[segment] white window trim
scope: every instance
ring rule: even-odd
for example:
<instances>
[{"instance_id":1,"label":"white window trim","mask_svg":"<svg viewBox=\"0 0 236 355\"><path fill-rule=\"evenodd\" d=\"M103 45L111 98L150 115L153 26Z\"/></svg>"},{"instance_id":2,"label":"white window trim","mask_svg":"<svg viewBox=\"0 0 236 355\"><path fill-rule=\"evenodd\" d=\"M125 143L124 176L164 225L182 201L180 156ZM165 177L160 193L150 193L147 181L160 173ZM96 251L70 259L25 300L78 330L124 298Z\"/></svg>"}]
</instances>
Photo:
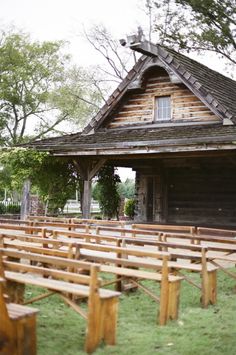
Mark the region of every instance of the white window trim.
<instances>
[{"instance_id":1,"label":"white window trim","mask_svg":"<svg viewBox=\"0 0 236 355\"><path fill-rule=\"evenodd\" d=\"M172 104L172 100L171 95L165 94L167 95L159 95L154 97L154 101L153 120L154 122L159 123L168 122L172 120L172 111L173 107ZM168 118L162 119L158 118L158 107L157 103L159 98L164 98L166 97L170 98L170 118Z\"/></svg>"}]
</instances>

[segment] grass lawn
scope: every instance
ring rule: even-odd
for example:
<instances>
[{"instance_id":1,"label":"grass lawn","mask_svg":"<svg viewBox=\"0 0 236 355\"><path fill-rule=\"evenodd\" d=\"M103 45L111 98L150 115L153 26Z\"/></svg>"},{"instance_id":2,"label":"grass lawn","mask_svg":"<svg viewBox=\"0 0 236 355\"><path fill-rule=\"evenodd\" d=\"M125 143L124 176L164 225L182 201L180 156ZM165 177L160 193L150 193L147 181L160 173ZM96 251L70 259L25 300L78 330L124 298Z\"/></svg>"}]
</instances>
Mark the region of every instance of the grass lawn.
<instances>
[{"instance_id":1,"label":"grass lawn","mask_svg":"<svg viewBox=\"0 0 236 355\"><path fill-rule=\"evenodd\" d=\"M207 309L202 309L199 302L200 292L185 282L182 283L179 319L174 322L169 322L167 326L161 327L155 324L158 305L139 290L120 297L117 339L117 345L113 347L100 345L95 355L130 355L134 354L143 355L150 355L154 354L167 355L231 355L236 354L236 300L235 281L219 271L218 280L218 304ZM83 350L85 327L85 322L81 317L63 303L59 296L52 296L33 305L39 309L37 333L38 337L38 355L76 355L85 354ZM38 290L34 288L27 288L27 298L37 294ZM193 275L196 279L199 284L199 275ZM151 283L153 290L158 287Z\"/></svg>"}]
</instances>

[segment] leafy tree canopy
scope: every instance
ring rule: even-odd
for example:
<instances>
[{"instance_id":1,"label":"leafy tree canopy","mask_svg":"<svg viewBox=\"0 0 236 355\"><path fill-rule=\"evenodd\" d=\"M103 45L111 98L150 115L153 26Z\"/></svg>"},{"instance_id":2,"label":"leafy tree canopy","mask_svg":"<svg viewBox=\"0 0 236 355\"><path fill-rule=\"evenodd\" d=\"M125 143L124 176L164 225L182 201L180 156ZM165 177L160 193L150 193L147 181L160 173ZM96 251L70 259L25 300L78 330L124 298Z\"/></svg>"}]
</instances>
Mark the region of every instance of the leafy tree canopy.
<instances>
[{"instance_id":1,"label":"leafy tree canopy","mask_svg":"<svg viewBox=\"0 0 236 355\"><path fill-rule=\"evenodd\" d=\"M236 0L159 0L157 1L150 1L155 11L154 30L157 31L159 38L164 44L171 45L180 49L204 51L211 51L216 53L227 59L230 64L236 64Z\"/></svg>"},{"instance_id":2,"label":"leafy tree canopy","mask_svg":"<svg viewBox=\"0 0 236 355\"><path fill-rule=\"evenodd\" d=\"M127 178L125 181L120 183L118 187L118 191L120 196L123 198L131 199L134 198L135 194L135 183L133 179L131 179Z\"/></svg>"},{"instance_id":3,"label":"leafy tree canopy","mask_svg":"<svg viewBox=\"0 0 236 355\"><path fill-rule=\"evenodd\" d=\"M80 68L70 66L69 56L62 53L64 43L62 41L52 42L42 42L32 41L28 34L17 31L4 32L2 31L0 35L0 128L1 144L10 145L20 143L31 138L39 138L50 132L62 133L68 128L68 124L63 126L62 123L68 120L80 126L97 111L101 98L99 91L95 86L90 85L88 73Z\"/></svg>"},{"instance_id":4,"label":"leafy tree canopy","mask_svg":"<svg viewBox=\"0 0 236 355\"><path fill-rule=\"evenodd\" d=\"M120 201L120 197L118 191L118 184L120 181L120 177L115 172L113 166L107 165L101 169L98 174L97 186L95 195L98 199L102 214L107 217L111 218L115 216L118 218L118 213Z\"/></svg>"}]
</instances>

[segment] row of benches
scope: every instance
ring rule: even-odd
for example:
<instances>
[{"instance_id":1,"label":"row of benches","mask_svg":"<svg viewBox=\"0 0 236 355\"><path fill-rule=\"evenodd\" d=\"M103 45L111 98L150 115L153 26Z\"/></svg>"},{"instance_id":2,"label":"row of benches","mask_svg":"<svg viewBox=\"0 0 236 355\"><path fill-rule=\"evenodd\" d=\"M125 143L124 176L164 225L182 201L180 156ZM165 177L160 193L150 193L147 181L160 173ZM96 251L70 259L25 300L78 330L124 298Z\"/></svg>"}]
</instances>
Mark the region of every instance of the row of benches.
<instances>
[{"instance_id":1,"label":"row of benches","mask_svg":"<svg viewBox=\"0 0 236 355\"><path fill-rule=\"evenodd\" d=\"M91 262L101 262L100 268L101 272L108 272L116 276L115 282L117 289L122 289L121 279L125 277L131 279L133 284L140 287L155 299L159 299L137 281L143 279L150 279L160 282L161 286L160 324L165 324L168 319L176 319L178 312L178 303L181 277L170 275L168 268L172 271L184 269L201 272L202 277L202 302L205 307L209 302L216 303L216 268L207 264L207 260L213 260L208 255L207 249L198 245L174 243L168 240L175 237L177 233L164 233L156 230L143 230L138 238L137 234L128 239L124 232L123 227L118 228L121 234L117 236L99 234L102 228L111 228L105 232L117 233L114 227L97 226L97 234L81 233L66 230L60 225L61 229L56 231L46 228L50 227L41 221L43 228L18 225L1 225L2 229L12 231L1 236L3 243L1 250L13 252L12 247L18 254L21 263L13 261L10 267L9 258L15 258L12 254L3 256L8 259L1 269L8 267L16 269L5 271L8 272L21 273L23 255L42 257L59 258L66 260L80 257L90 261L90 267L94 266ZM107 332L99 330L100 337L96 341L93 336L86 338L86 351L90 351L88 345L94 350ZM57 290L65 301L82 314L81 309L73 301L73 297L66 297L64 293L74 294L68 291ZM182 258L192 261L188 266L178 266L176 259ZM47 266L42 277L46 289L48 285L45 276L49 276L49 270ZM228 242L228 247L232 247L234 239L223 237L224 241ZM146 250L146 247L159 249L158 255L152 250ZM63 264L62 269L73 270L67 265ZM28 283L25 279L20 279L18 274L18 282ZM187 248L190 252L183 251L182 253L177 250ZM181 236L187 241L187 232ZM71 289L71 280L67 280L68 285ZM49 277L54 278L56 274L51 273ZM104 318L104 313L102 312L99 319ZM197 261L202 263L197 265L192 263ZM99 290L105 285L100 283ZM40 260L43 265L48 262ZM97 319L93 313L92 320ZM29 236L21 233L29 232ZM193 243L199 243L198 238ZM38 233L38 237L31 234ZM24 274L28 281L28 274ZM17 234L13 235L13 229ZM145 272L142 268L146 268Z\"/></svg>"}]
</instances>

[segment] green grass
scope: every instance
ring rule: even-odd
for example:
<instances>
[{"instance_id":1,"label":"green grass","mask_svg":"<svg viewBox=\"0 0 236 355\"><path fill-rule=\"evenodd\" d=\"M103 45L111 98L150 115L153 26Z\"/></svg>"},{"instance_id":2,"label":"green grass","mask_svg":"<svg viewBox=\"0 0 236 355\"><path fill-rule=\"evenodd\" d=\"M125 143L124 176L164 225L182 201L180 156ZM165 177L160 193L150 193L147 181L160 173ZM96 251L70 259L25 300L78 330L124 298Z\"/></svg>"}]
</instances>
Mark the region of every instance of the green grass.
<instances>
[{"instance_id":1,"label":"green grass","mask_svg":"<svg viewBox=\"0 0 236 355\"><path fill-rule=\"evenodd\" d=\"M117 343L114 347L102 345L96 350L96 355L130 355L134 354L143 355L223 355L232 355L236 353L236 302L235 281L219 271L218 282L218 298L217 305L204 309L200 308L200 292L183 281L181 290L179 319L174 322L169 322L167 326L161 327L155 324L157 313L158 305L139 290L120 297ZM33 305L39 309L37 333L38 337L38 355L76 355L85 354L83 350L85 330L85 321L77 314L63 303L59 296L52 296ZM35 295L40 291L33 288L27 288L27 297ZM151 283L145 283L151 286L156 292L156 286ZM196 279L199 283L199 275L193 275Z\"/></svg>"}]
</instances>

